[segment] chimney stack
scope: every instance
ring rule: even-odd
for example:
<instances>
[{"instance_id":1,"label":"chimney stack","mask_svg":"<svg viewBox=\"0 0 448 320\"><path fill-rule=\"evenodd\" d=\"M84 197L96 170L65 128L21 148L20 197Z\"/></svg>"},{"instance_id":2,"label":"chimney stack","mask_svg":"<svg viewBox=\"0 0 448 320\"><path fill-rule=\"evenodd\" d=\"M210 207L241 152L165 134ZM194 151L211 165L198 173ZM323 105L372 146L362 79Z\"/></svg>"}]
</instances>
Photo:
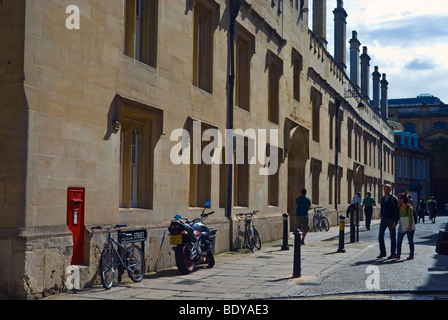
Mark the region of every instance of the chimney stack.
<instances>
[{"instance_id":1,"label":"chimney stack","mask_svg":"<svg viewBox=\"0 0 448 320\"><path fill-rule=\"evenodd\" d=\"M337 8L333 11L334 15L335 26L334 31L335 35L334 36L335 41L334 48L334 59L340 66L345 72L346 68L346 23L347 13L343 7L343 0L337 0Z\"/></svg>"},{"instance_id":2,"label":"chimney stack","mask_svg":"<svg viewBox=\"0 0 448 320\"><path fill-rule=\"evenodd\" d=\"M388 119L388 82L386 79L386 74L383 73L381 83L381 113L385 119Z\"/></svg>"},{"instance_id":3,"label":"chimney stack","mask_svg":"<svg viewBox=\"0 0 448 320\"><path fill-rule=\"evenodd\" d=\"M313 3L313 32L319 41L321 41L324 47L326 48L327 46L326 33L327 32L326 27L326 0L314 0Z\"/></svg>"},{"instance_id":4,"label":"chimney stack","mask_svg":"<svg viewBox=\"0 0 448 320\"><path fill-rule=\"evenodd\" d=\"M350 78L352 82L355 86L359 88L359 76L360 62L359 55L360 51L359 48L361 44L358 39L357 37L357 33L356 31L352 31L352 39L349 41L350 45Z\"/></svg>"},{"instance_id":5,"label":"chimney stack","mask_svg":"<svg viewBox=\"0 0 448 320\"><path fill-rule=\"evenodd\" d=\"M376 110L380 111L380 81L381 75L378 70L378 66L375 66L373 74L372 73L373 79L373 106Z\"/></svg>"},{"instance_id":6,"label":"chimney stack","mask_svg":"<svg viewBox=\"0 0 448 320\"><path fill-rule=\"evenodd\" d=\"M371 59L367 53L367 48L365 45L363 48L363 52L360 58L361 58L361 94L367 99L369 99L369 88L370 68L370 61Z\"/></svg>"}]
</instances>

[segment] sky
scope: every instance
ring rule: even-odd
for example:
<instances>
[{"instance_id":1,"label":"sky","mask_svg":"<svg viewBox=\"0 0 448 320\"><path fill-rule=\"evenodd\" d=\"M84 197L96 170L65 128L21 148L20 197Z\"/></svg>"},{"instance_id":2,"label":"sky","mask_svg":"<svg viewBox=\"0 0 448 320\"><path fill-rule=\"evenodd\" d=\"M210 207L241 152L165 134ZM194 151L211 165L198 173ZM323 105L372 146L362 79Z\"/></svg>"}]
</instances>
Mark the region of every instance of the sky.
<instances>
[{"instance_id":1,"label":"sky","mask_svg":"<svg viewBox=\"0 0 448 320\"><path fill-rule=\"evenodd\" d=\"M378 66L380 74L385 73L389 84L388 95L389 99L416 97L420 94L431 94L441 99L444 103L448 105L448 0L428 0L424 1L410 0L344 0L344 7L347 12L347 41L351 39L353 30L357 31L358 39L361 43L360 50L362 54L362 46L367 46L369 56L371 57L370 66L371 74L374 70L374 66ZM333 11L336 6L337 0L327 0L327 33L328 49L330 53L334 54L334 18ZM349 69L350 55L347 51L347 65ZM372 97L372 87L369 93ZM349 46L347 42L347 50Z\"/></svg>"}]
</instances>

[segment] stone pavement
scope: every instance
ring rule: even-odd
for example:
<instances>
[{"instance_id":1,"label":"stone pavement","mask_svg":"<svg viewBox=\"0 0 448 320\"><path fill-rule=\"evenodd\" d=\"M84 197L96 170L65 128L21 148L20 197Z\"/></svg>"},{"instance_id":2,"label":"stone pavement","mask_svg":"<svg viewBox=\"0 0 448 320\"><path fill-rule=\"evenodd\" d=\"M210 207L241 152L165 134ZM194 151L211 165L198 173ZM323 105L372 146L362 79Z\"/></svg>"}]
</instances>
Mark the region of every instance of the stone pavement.
<instances>
[{"instance_id":1,"label":"stone pavement","mask_svg":"<svg viewBox=\"0 0 448 320\"><path fill-rule=\"evenodd\" d=\"M368 248L369 243L363 242L349 243L349 229L346 225L345 246L345 253L337 253L338 243L339 227L332 227L329 232L309 232L306 238L306 244L301 247L301 277L295 279L292 275L293 271L294 237L291 233L289 240L290 250L281 250L282 244L281 240L263 245L260 251L252 253L245 249L239 251L220 254L215 257L216 263L215 267L210 269L205 266L198 265L196 271L188 275L181 275L175 267L147 274L141 283L135 283L126 278L120 283L116 283L112 289L105 291L101 285L72 293L60 294L46 298L46 300L162 300L203 300L207 299L220 300L269 299L275 298L288 299L299 297L301 292L318 285L318 275L348 259ZM372 225L380 223L373 220Z\"/></svg>"}]
</instances>

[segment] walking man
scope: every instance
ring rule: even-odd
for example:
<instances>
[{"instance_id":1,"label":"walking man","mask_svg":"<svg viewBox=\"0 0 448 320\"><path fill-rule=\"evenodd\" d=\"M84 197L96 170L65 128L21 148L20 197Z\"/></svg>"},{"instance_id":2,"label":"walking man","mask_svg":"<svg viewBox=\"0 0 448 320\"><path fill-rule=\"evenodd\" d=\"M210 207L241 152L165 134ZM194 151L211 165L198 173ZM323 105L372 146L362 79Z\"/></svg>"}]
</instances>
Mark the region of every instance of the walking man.
<instances>
[{"instance_id":1,"label":"walking man","mask_svg":"<svg viewBox=\"0 0 448 320\"><path fill-rule=\"evenodd\" d=\"M386 257L386 249L384 237L386 229L389 229L390 238L391 242L391 249L390 247L391 254L388 258L390 259L396 256L396 226L398 223L399 217L398 204L398 200L395 196L391 194L391 187L388 183L383 186L384 195L381 199L380 219L381 218L378 237L380 249L380 254L377 258L382 258Z\"/></svg>"},{"instance_id":2,"label":"walking man","mask_svg":"<svg viewBox=\"0 0 448 320\"><path fill-rule=\"evenodd\" d=\"M307 190L302 188L301 192L301 196L296 199L296 203L297 207L296 210L296 214L298 225L298 227L302 233L302 239L301 244L304 245L305 243L304 241L307 233L309 230L309 214L308 212L311 207L311 203L310 199L306 197Z\"/></svg>"},{"instance_id":3,"label":"walking man","mask_svg":"<svg viewBox=\"0 0 448 320\"><path fill-rule=\"evenodd\" d=\"M375 199L371 197L371 192L369 191L368 190L367 195L363 200L361 208L365 210L364 211L366 219L365 223L367 231L368 230L370 230L371 220L373 213L373 206L377 206L376 205Z\"/></svg>"}]
</instances>

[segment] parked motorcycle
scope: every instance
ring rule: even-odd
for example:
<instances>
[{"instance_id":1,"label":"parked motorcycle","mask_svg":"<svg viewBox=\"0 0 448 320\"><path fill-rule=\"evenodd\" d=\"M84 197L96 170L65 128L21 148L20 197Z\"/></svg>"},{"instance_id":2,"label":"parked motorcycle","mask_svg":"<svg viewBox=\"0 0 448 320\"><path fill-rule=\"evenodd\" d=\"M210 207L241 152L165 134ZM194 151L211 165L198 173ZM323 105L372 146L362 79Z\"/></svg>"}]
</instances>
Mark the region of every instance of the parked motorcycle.
<instances>
[{"instance_id":1,"label":"parked motorcycle","mask_svg":"<svg viewBox=\"0 0 448 320\"><path fill-rule=\"evenodd\" d=\"M213 241L211 237L215 235L216 230L211 230L204 224L203 220L214 212L205 213L206 207L210 206L210 201L207 201L201 214L201 217L190 221L178 215L175 216L168 229L170 237L170 245L174 245L173 249L175 252L175 259L178 270L183 274L188 274L193 271L195 264L206 263L210 269L215 265L213 249Z\"/></svg>"}]
</instances>

